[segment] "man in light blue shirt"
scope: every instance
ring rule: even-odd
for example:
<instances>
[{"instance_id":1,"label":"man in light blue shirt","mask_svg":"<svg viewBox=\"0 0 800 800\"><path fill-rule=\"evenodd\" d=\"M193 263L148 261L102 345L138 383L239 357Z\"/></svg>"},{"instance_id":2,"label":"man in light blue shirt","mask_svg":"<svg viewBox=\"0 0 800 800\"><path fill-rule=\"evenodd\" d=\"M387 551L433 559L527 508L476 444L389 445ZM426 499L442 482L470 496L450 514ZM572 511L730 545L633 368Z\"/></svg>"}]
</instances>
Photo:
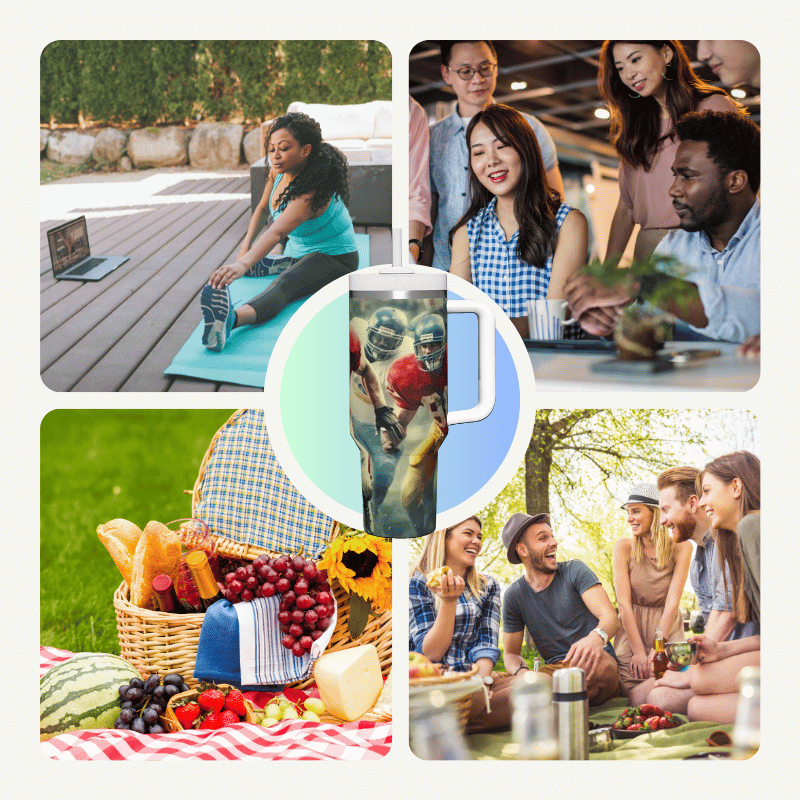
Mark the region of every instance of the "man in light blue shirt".
<instances>
[{"instance_id":1,"label":"man in light blue shirt","mask_svg":"<svg viewBox=\"0 0 800 800\"><path fill-rule=\"evenodd\" d=\"M704 509L700 507L696 489L696 479L700 471L691 465L669 468L659 475L657 481L662 524L669 528L674 542L694 541L695 550L690 567L689 579L705 621L705 635L717 642L747 637L758 632L754 622L738 623L734 614L729 571L726 585L723 581L714 535L710 527L710 520ZM693 697L688 670L680 671L667 671L662 678L656 681L647 698L647 702L674 713L686 713L689 700Z\"/></svg>"},{"instance_id":2,"label":"man in light blue shirt","mask_svg":"<svg viewBox=\"0 0 800 800\"><path fill-rule=\"evenodd\" d=\"M760 332L760 203L757 194L760 183L760 131L754 123L740 114L703 111L686 114L675 126L680 141L672 168L674 180L669 193L680 220L680 229L670 232L657 247L656 254L673 256L685 269L680 276L689 284L688 298L659 300L659 306L686 324L681 337L681 325L676 328L677 338L702 338L738 342ZM594 279L583 275L574 276L567 282L565 293L573 314L588 333L607 336L626 305L638 295L646 299L651 291L668 278L659 272L636 281L627 270L620 270L621 283L611 287L604 286Z\"/></svg>"},{"instance_id":3,"label":"man in light blue shirt","mask_svg":"<svg viewBox=\"0 0 800 800\"><path fill-rule=\"evenodd\" d=\"M453 88L458 101L452 115L434 124L430 131L430 163L431 191L438 199L438 211L433 231L434 255L432 266L444 270L449 270L451 253L449 238L450 231L464 214L469 204L469 156L466 139L466 129L472 117L492 103L497 74L497 56L491 42L483 41L441 41L442 57L441 73L444 81ZM549 184L563 196L563 185L558 166L554 142L542 123L530 115L524 115L534 132L541 150Z\"/></svg>"}]
</instances>

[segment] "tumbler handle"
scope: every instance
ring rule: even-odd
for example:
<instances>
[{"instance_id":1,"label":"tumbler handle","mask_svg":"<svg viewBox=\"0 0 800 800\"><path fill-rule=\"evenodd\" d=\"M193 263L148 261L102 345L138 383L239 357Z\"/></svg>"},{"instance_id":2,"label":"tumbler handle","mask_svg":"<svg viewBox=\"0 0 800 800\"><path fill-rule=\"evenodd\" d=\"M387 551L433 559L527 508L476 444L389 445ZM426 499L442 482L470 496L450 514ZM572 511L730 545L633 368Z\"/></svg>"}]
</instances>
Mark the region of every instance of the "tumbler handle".
<instances>
[{"instance_id":1,"label":"tumbler handle","mask_svg":"<svg viewBox=\"0 0 800 800\"><path fill-rule=\"evenodd\" d=\"M466 422L473 422L485 419L491 412L494 406L496 397L495 374L495 323L493 311L485 302L465 299L454 299L447 302L448 313L475 313L478 319L478 404L470 409L448 412L447 419L448 426Z\"/></svg>"}]
</instances>

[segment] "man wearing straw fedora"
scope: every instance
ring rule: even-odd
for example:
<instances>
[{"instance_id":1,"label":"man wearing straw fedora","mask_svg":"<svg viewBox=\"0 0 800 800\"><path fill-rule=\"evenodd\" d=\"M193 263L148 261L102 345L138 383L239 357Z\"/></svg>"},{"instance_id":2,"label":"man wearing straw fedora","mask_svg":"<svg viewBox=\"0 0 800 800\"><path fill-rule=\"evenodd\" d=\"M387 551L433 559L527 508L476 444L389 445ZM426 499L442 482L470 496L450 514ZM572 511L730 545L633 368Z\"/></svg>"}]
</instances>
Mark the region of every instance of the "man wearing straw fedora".
<instances>
[{"instance_id":1,"label":"man wearing straw fedora","mask_svg":"<svg viewBox=\"0 0 800 800\"><path fill-rule=\"evenodd\" d=\"M613 648L609 641L620 627L619 620L608 596L593 571L580 560L556 562L557 544L551 527L549 514L542 513L531 516L521 512L512 515L503 529L502 538L510 563L524 565L524 574L508 588L504 596L503 621L504 662L509 674L516 674L528 668L521 656L524 631L527 629L546 664L540 671L548 675L563 667L581 667L586 673L588 697L591 705L601 705L619 693L619 669Z\"/></svg>"}]
</instances>

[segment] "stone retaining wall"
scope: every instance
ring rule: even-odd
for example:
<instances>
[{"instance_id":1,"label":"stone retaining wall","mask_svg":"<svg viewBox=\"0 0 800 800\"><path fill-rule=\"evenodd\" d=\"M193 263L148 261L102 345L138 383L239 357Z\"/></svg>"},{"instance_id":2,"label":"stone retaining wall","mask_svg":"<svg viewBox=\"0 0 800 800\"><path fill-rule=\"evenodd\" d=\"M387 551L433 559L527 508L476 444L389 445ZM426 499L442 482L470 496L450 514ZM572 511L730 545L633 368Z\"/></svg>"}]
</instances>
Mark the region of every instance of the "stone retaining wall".
<instances>
[{"instance_id":1,"label":"stone retaining wall","mask_svg":"<svg viewBox=\"0 0 800 800\"><path fill-rule=\"evenodd\" d=\"M226 123L206 122L191 129L178 126L138 129L128 133L114 128L105 128L98 131L58 130L40 129L40 152L53 161L78 166L92 159L99 165L117 168L121 171L129 171L135 168L162 167L186 165L207 170L237 168L241 163L252 164L260 158L260 129L256 128L245 134L242 125Z\"/></svg>"}]
</instances>

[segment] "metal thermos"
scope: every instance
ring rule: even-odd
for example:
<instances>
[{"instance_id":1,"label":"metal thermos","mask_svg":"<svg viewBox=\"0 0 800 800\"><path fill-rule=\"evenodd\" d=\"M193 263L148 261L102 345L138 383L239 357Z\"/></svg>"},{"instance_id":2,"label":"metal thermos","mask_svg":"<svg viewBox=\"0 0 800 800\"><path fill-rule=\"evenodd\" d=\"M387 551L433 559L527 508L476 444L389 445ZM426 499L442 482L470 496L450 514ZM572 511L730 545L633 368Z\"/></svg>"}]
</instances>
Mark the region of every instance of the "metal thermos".
<instances>
[{"instance_id":1,"label":"metal thermos","mask_svg":"<svg viewBox=\"0 0 800 800\"><path fill-rule=\"evenodd\" d=\"M418 758L428 760L467 760L471 758L455 714L450 704L428 705L411 709L411 749Z\"/></svg>"},{"instance_id":2,"label":"metal thermos","mask_svg":"<svg viewBox=\"0 0 800 800\"><path fill-rule=\"evenodd\" d=\"M526 671L516 681L512 690L512 731L517 750L517 759L556 760L558 757L558 747L554 732L552 694L549 679L532 671Z\"/></svg>"},{"instance_id":3,"label":"metal thermos","mask_svg":"<svg viewBox=\"0 0 800 800\"><path fill-rule=\"evenodd\" d=\"M735 722L732 734L733 749L731 754L734 759L748 759L758 751L760 744L760 669L756 667L743 667L738 675L739 693Z\"/></svg>"},{"instance_id":4,"label":"metal thermos","mask_svg":"<svg viewBox=\"0 0 800 800\"><path fill-rule=\"evenodd\" d=\"M589 756L588 728L589 724L589 706L585 672L581 668L572 668L557 669L553 674L553 699L559 760L587 760Z\"/></svg>"}]
</instances>

